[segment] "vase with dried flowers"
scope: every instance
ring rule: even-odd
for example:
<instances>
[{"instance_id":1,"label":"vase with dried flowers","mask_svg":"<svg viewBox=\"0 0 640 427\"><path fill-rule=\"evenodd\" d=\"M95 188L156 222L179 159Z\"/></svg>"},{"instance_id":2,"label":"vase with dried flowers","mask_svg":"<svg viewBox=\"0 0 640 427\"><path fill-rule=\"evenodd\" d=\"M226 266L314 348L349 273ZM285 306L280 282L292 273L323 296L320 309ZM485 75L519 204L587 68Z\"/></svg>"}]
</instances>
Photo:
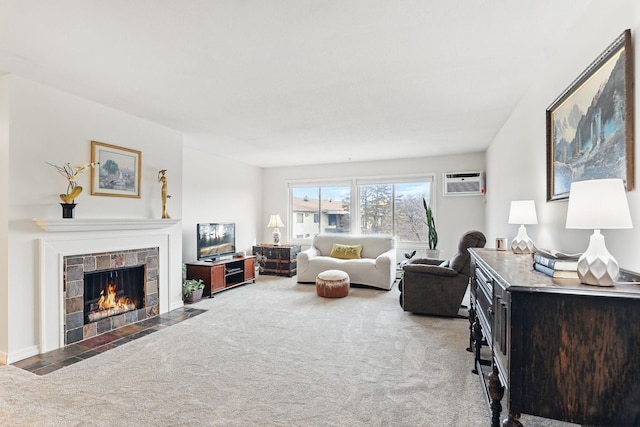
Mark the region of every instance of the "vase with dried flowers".
<instances>
[{"instance_id":1,"label":"vase with dried flowers","mask_svg":"<svg viewBox=\"0 0 640 427\"><path fill-rule=\"evenodd\" d=\"M73 218L75 205L75 199L79 196L82 191L82 187L78 185L76 178L78 174L89 168L95 167L99 162L88 163L81 166L71 166L70 163L65 163L64 166L58 166L48 162L44 162L56 168L60 174L66 178L68 182L67 188L67 192L59 195L59 196L62 201L61 205L63 209L63 218Z\"/></svg>"}]
</instances>

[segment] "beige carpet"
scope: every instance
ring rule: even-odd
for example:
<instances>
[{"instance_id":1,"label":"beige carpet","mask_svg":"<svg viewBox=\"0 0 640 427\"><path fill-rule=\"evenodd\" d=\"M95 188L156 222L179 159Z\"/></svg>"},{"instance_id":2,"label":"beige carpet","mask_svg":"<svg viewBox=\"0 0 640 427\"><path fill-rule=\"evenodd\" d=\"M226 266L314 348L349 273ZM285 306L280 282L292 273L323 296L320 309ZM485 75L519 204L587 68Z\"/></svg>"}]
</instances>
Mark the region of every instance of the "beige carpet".
<instances>
[{"instance_id":1,"label":"beige carpet","mask_svg":"<svg viewBox=\"0 0 640 427\"><path fill-rule=\"evenodd\" d=\"M226 291L194 305L208 312L117 348L41 377L12 366L0 366L0 426L421 426L489 426L489 418L477 377L471 373L472 357L464 350L468 343L468 320L418 316L403 312L399 306L397 288L388 292L364 288L352 288L349 296L340 300L316 297L314 285L297 285L294 278L260 276L258 282Z\"/></svg>"}]
</instances>

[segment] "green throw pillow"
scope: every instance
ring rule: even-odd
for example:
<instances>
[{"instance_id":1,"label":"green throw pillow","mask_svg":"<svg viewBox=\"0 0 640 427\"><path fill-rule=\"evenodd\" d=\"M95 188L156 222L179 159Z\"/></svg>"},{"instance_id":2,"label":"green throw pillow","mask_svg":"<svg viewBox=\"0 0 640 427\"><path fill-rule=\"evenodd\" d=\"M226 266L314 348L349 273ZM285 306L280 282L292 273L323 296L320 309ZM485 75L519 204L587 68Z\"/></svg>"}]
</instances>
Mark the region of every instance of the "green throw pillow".
<instances>
[{"instance_id":1,"label":"green throw pillow","mask_svg":"<svg viewBox=\"0 0 640 427\"><path fill-rule=\"evenodd\" d=\"M351 245L333 244L332 250L330 254L331 257L342 259L357 259L361 258L362 245Z\"/></svg>"}]
</instances>

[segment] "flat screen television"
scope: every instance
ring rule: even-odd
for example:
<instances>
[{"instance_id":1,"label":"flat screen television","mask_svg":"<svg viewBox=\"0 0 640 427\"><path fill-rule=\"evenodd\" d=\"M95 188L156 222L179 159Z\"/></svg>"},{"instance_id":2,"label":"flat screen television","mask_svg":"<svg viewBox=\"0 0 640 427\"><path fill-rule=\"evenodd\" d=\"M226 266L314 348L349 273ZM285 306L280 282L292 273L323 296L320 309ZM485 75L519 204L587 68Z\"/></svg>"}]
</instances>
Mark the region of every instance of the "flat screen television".
<instances>
[{"instance_id":1,"label":"flat screen television","mask_svg":"<svg viewBox=\"0 0 640 427\"><path fill-rule=\"evenodd\" d=\"M235 239L235 223L199 223L197 226L197 252L198 260L214 260L229 255L235 254L236 250Z\"/></svg>"}]
</instances>

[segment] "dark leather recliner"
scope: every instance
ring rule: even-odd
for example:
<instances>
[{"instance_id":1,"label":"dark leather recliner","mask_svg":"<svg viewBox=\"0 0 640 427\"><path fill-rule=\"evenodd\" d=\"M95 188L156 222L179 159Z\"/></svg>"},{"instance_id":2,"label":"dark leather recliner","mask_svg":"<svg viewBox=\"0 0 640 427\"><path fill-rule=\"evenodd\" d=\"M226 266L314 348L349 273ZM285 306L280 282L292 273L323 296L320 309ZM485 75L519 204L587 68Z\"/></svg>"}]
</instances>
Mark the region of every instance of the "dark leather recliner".
<instances>
[{"instance_id":1,"label":"dark leather recliner","mask_svg":"<svg viewBox=\"0 0 640 427\"><path fill-rule=\"evenodd\" d=\"M469 231L460 238L458 246L458 253L449 260L445 261L428 258L419 258L412 260L403 267L403 279L399 286L400 292L400 305L404 310L412 313L456 317L469 282L470 270L470 255L467 248L481 248L485 246L486 238L480 231Z\"/></svg>"}]
</instances>

